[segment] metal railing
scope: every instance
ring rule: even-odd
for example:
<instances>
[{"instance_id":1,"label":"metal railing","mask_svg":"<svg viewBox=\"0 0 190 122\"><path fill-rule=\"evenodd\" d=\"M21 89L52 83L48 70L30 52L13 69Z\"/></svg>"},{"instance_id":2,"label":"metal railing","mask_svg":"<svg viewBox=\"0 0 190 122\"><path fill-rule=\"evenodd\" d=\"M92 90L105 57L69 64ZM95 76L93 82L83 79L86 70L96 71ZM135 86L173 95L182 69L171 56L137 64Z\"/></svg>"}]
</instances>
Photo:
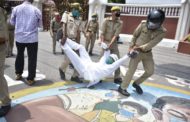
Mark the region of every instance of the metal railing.
<instances>
[{"instance_id":1,"label":"metal railing","mask_svg":"<svg viewBox=\"0 0 190 122\"><path fill-rule=\"evenodd\" d=\"M121 14L125 15L140 16L147 16L150 11L156 9L160 9L164 11L165 11L165 15L168 17L178 18L180 14L181 6L179 5L133 5L123 4L119 4L119 5L121 8ZM110 8L113 6L108 4L106 8L106 13L110 13Z\"/></svg>"}]
</instances>

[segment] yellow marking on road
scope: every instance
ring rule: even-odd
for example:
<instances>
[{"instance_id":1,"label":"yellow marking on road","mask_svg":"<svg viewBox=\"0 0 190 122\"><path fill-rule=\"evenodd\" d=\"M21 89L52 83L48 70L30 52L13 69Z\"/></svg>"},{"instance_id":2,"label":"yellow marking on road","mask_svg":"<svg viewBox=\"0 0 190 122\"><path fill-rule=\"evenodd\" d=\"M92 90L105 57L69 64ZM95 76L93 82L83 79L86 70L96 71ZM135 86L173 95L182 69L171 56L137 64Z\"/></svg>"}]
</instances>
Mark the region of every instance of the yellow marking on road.
<instances>
[{"instance_id":1,"label":"yellow marking on road","mask_svg":"<svg viewBox=\"0 0 190 122\"><path fill-rule=\"evenodd\" d=\"M67 82L56 82L52 84L44 86L40 86L36 87L35 86L31 88L27 88L19 91L14 92L10 94L11 99L17 99L24 96L35 93L46 90L53 88L60 87L66 85L70 85L75 83L73 82L69 82L71 81Z\"/></svg>"},{"instance_id":2,"label":"yellow marking on road","mask_svg":"<svg viewBox=\"0 0 190 122\"><path fill-rule=\"evenodd\" d=\"M185 90L174 87L172 87L160 84L152 83L148 82L144 82L143 85L148 86L154 87L167 90L171 91L176 92L187 95L190 95L190 91ZM113 79L112 78L108 78L103 81L104 82L113 82ZM133 80L131 83L132 83L135 81Z\"/></svg>"},{"instance_id":3,"label":"yellow marking on road","mask_svg":"<svg viewBox=\"0 0 190 122\"><path fill-rule=\"evenodd\" d=\"M52 89L50 88L62 87L60 86L75 84L75 82L70 82L71 81L67 82L56 82L52 84L49 85L36 87L28 88L15 92L11 93L10 95L13 100L16 99L17 99L24 96L35 93L45 90ZM172 87L159 84L147 82L144 82L143 85L148 86L159 88L167 90L176 92L188 95L190 95L190 92L188 91L177 88ZM107 80L105 80L102 82L106 81L107 82L111 82Z\"/></svg>"},{"instance_id":4,"label":"yellow marking on road","mask_svg":"<svg viewBox=\"0 0 190 122\"><path fill-rule=\"evenodd\" d=\"M184 94L189 95L190 95L190 92L186 90L184 90L177 88L164 85L160 84L153 83L147 82L142 83L146 86L149 86L163 89L172 91Z\"/></svg>"}]
</instances>

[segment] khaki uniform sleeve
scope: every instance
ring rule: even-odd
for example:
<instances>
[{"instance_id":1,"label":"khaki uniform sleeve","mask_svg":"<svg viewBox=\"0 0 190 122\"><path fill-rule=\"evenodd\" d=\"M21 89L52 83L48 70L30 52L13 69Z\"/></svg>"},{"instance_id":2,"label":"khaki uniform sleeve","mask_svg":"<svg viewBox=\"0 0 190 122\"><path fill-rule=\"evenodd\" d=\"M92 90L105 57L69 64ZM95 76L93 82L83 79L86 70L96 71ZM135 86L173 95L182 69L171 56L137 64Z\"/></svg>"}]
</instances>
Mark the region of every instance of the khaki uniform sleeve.
<instances>
[{"instance_id":1,"label":"khaki uniform sleeve","mask_svg":"<svg viewBox=\"0 0 190 122\"><path fill-rule=\"evenodd\" d=\"M164 38L166 31L163 31L158 34L157 35L154 39L150 41L150 42L140 46L140 47L142 50L143 51L149 51L150 50L155 46Z\"/></svg>"},{"instance_id":2,"label":"khaki uniform sleeve","mask_svg":"<svg viewBox=\"0 0 190 122\"><path fill-rule=\"evenodd\" d=\"M50 25L50 35L53 36L53 22L54 24L53 20L51 20Z\"/></svg>"},{"instance_id":3,"label":"khaki uniform sleeve","mask_svg":"<svg viewBox=\"0 0 190 122\"><path fill-rule=\"evenodd\" d=\"M67 33L66 30L66 23L63 23L62 27L63 37L64 37L68 36L65 34Z\"/></svg>"},{"instance_id":4,"label":"khaki uniform sleeve","mask_svg":"<svg viewBox=\"0 0 190 122\"><path fill-rule=\"evenodd\" d=\"M142 23L141 22L135 30L133 34L132 40L131 41L129 45L129 47L131 47L135 46L136 41L141 32L142 27Z\"/></svg>"},{"instance_id":5,"label":"khaki uniform sleeve","mask_svg":"<svg viewBox=\"0 0 190 122\"><path fill-rule=\"evenodd\" d=\"M91 21L87 22L87 25L85 29L85 31L86 33L89 27L90 22Z\"/></svg>"},{"instance_id":6,"label":"khaki uniform sleeve","mask_svg":"<svg viewBox=\"0 0 190 122\"><path fill-rule=\"evenodd\" d=\"M103 35L104 37L106 29L107 20L105 19L102 25L101 31L101 35Z\"/></svg>"},{"instance_id":7,"label":"khaki uniform sleeve","mask_svg":"<svg viewBox=\"0 0 190 122\"><path fill-rule=\"evenodd\" d=\"M53 20L51 20L50 25L50 29L52 32L53 26Z\"/></svg>"},{"instance_id":8,"label":"khaki uniform sleeve","mask_svg":"<svg viewBox=\"0 0 190 122\"><path fill-rule=\"evenodd\" d=\"M66 25L67 27L69 13L65 12L64 12L62 16L61 22L63 22L62 27L63 37L66 37L67 36L66 32L67 34L66 30L67 32L66 27L67 29Z\"/></svg>"},{"instance_id":9,"label":"khaki uniform sleeve","mask_svg":"<svg viewBox=\"0 0 190 122\"><path fill-rule=\"evenodd\" d=\"M115 37L119 36L119 35L121 32L123 25L123 21L120 21L120 24L115 33L114 36L117 36Z\"/></svg>"},{"instance_id":10,"label":"khaki uniform sleeve","mask_svg":"<svg viewBox=\"0 0 190 122\"><path fill-rule=\"evenodd\" d=\"M87 24L85 28L85 34L87 31L89 26L89 22L87 22Z\"/></svg>"},{"instance_id":11,"label":"khaki uniform sleeve","mask_svg":"<svg viewBox=\"0 0 190 122\"><path fill-rule=\"evenodd\" d=\"M68 13L64 12L62 16L61 22L66 23L67 23L68 17Z\"/></svg>"},{"instance_id":12,"label":"khaki uniform sleeve","mask_svg":"<svg viewBox=\"0 0 190 122\"><path fill-rule=\"evenodd\" d=\"M7 40L9 40L8 30L8 26L6 21L5 12L1 7L0 9L0 37L5 38Z\"/></svg>"}]
</instances>

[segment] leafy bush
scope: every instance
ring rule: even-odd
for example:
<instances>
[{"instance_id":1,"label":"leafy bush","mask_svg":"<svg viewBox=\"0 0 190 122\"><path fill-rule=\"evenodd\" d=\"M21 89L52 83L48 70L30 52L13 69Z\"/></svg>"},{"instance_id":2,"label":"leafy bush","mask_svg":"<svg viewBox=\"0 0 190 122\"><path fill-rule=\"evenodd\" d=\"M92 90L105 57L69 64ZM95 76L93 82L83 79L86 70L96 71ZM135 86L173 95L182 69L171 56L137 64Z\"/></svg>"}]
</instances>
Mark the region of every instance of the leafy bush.
<instances>
[{"instance_id":1,"label":"leafy bush","mask_svg":"<svg viewBox=\"0 0 190 122\"><path fill-rule=\"evenodd\" d=\"M187 38L187 41L190 42L190 34Z\"/></svg>"}]
</instances>

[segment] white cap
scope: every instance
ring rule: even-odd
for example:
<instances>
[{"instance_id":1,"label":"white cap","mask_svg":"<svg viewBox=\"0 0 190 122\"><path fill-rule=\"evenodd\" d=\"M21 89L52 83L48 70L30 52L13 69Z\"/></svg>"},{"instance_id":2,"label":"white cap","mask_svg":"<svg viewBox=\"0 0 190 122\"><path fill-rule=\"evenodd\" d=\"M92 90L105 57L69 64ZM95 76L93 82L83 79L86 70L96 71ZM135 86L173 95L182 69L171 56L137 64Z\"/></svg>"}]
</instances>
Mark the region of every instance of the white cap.
<instances>
[{"instance_id":1,"label":"white cap","mask_svg":"<svg viewBox=\"0 0 190 122\"><path fill-rule=\"evenodd\" d=\"M113 58L114 61L117 61L118 60L118 56L115 54L110 54L110 57Z\"/></svg>"}]
</instances>

